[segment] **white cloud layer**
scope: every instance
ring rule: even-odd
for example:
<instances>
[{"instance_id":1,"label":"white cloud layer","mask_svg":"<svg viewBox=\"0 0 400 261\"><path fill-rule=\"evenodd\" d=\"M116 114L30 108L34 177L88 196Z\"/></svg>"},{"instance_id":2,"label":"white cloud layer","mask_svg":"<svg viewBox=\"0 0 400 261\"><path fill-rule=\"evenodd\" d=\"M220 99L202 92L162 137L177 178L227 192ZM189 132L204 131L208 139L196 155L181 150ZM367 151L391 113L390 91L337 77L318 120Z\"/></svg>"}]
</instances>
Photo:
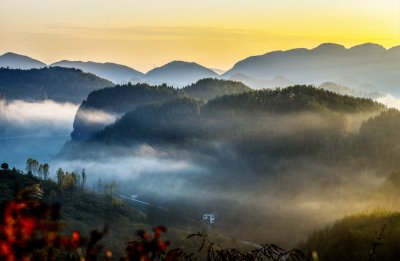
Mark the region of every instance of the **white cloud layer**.
<instances>
[{"instance_id":1,"label":"white cloud layer","mask_svg":"<svg viewBox=\"0 0 400 261\"><path fill-rule=\"evenodd\" d=\"M79 112L79 116L80 118L88 123L93 124L99 124L108 125L112 123L114 123L117 118L117 115L109 113L99 110L95 110L93 109L89 110L85 109L87 110L80 110Z\"/></svg>"},{"instance_id":2,"label":"white cloud layer","mask_svg":"<svg viewBox=\"0 0 400 261\"><path fill-rule=\"evenodd\" d=\"M388 107L398 109L400 109L400 99L388 94L387 95L377 98L374 100L385 105Z\"/></svg>"},{"instance_id":3,"label":"white cloud layer","mask_svg":"<svg viewBox=\"0 0 400 261\"><path fill-rule=\"evenodd\" d=\"M10 101L0 100L0 122L9 126L27 129L42 127L43 128L49 128L53 130L71 130L75 114L78 108L78 105L70 103L59 103L51 100L47 100L39 102L28 102L20 100Z\"/></svg>"}]
</instances>

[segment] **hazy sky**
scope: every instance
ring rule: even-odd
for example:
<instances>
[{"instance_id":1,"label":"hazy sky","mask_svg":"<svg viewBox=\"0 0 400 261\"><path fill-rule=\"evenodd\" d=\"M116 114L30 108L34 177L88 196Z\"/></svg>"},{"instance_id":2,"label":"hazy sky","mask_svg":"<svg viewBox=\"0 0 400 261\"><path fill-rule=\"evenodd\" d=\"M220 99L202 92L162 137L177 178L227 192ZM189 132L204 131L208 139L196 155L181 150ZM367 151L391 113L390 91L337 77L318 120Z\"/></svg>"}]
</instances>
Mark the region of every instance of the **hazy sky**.
<instances>
[{"instance_id":1,"label":"hazy sky","mask_svg":"<svg viewBox=\"0 0 400 261\"><path fill-rule=\"evenodd\" d=\"M323 42L334 42L350 46L366 42L374 42L389 47L400 44L400 0L213 0L16 0L0 0L0 53L11 51L28 55L48 63L62 59L104 61L122 63L143 71L162 65L172 60L194 61L209 67L228 69L237 61L248 56L260 54L273 50L300 47L312 48Z\"/></svg>"}]
</instances>

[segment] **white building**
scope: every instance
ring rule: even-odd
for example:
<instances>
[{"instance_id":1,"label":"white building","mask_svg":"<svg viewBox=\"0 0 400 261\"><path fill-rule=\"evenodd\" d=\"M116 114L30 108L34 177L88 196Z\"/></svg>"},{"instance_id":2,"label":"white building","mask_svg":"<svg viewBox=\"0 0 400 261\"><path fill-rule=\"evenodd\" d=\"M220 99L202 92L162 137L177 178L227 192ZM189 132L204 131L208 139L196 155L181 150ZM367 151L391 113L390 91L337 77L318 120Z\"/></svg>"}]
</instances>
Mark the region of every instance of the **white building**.
<instances>
[{"instance_id":1,"label":"white building","mask_svg":"<svg viewBox=\"0 0 400 261\"><path fill-rule=\"evenodd\" d=\"M203 215L203 222L208 222L210 224L214 224L215 222L215 218L216 218L215 214L211 213L206 213L204 214Z\"/></svg>"}]
</instances>

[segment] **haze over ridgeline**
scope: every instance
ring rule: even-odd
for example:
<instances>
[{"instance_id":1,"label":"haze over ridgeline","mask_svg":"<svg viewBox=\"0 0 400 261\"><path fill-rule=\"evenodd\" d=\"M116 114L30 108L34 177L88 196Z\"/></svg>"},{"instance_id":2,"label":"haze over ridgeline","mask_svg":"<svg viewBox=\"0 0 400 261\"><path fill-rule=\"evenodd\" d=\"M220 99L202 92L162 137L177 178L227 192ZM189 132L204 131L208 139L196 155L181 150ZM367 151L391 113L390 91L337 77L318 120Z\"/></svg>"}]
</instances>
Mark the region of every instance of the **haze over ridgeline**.
<instances>
[{"instance_id":1,"label":"haze over ridgeline","mask_svg":"<svg viewBox=\"0 0 400 261\"><path fill-rule=\"evenodd\" d=\"M298 49L270 52L263 55L251 57L237 63L229 70L219 76L214 70L192 62L174 61L144 73L129 67L112 63L104 63L73 61L62 61L47 65L30 57L9 53L0 56L0 79L0 94L3 99L2 121L8 123L2 127L3 136L12 137L11 133L21 136L32 126L37 130L40 123L48 126L46 133L55 133L66 135L72 131L74 139L80 136L87 138L88 129L99 130L137 105L127 101L128 106L124 109L123 97L116 99L116 104L120 103L120 109L101 108L101 104L90 101L95 94L88 96L91 91L126 83L146 83L153 85L165 84L186 90L178 95L187 95L206 100L211 99L219 95L231 93L217 91L209 97L203 96L208 94L201 91L196 94L196 87L191 93L189 85L205 78L212 78L238 81L254 89L284 87L300 83L314 84L320 88L326 89L340 94L371 98L390 107L400 107L397 97L396 81L398 77L396 60L400 57L399 47L394 47L387 50L378 45L365 44L346 49L342 46L334 44L323 44L313 49ZM16 129L11 119L19 118L18 113L13 113L16 103L21 108L30 108L26 111L36 111L43 109L43 104L54 104L54 115L73 115L80 106L75 120L69 116L61 117L56 125L49 117L43 117L38 114L32 114L28 124L18 124ZM208 81L206 85L212 86L213 81ZM91 123L86 128L85 120ZM65 114L65 108L70 110ZM95 122L99 127L93 127ZM56 148L52 154L57 154ZM235 84L229 81L228 85ZM146 104L145 98L142 105ZM205 84L201 81L197 84ZM18 99L18 103L12 102ZM88 109L83 110L89 104ZM44 133L41 129L38 133Z\"/></svg>"},{"instance_id":2,"label":"haze over ridgeline","mask_svg":"<svg viewBox=\"0 0 400 261\"><path fill-rule=\"evenodd\" d=\"M253 88L257 89L264 88L285 87L295 84L310 84L319 85L325 82L332 82L346 86L358 92L378 92L389 93L395 96L399 95L397 85L400 76L398 75L400 54L400 47L396 46L388 49L376 44L367 43L349 48L336 44L324 43L313 49L298 48L285 51L274 51L261 55L249 57L234 64L232 68L221 75L201 65L192 62L174 61L153 69L146 73L119 64L73 61L61 61L48 65L80 69L111 81L115 84L145 82L152 84L166 84L181 88L204 78L219 78L240 81ZM32 63L33 59L8 53L0 57L0 66L5 67L25 69L43 67L43 63L38 62Z\"/></svg>"}]
</instances>

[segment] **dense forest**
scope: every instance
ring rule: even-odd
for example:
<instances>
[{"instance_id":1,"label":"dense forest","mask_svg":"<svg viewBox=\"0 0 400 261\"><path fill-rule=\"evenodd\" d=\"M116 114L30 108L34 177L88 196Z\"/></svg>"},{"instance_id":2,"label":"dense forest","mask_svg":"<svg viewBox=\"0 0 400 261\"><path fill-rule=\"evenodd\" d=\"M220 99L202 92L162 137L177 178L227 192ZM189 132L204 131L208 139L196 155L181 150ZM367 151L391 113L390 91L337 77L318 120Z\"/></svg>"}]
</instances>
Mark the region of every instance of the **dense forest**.
<instances>
[{"instance_id":1,"label":"dense forest","mask_svg":"<svg viewBox=\"0 0 400 261\"><path fill-rule=\"evenodd\" d=\"M381 202L372 191L379 189L381 182L400 167L396 159L400 154L396 131L400 116L400 112L386 107L369 99L341 95L311 86L298 86L282 89L254 91L221 96L205 102L187 95L161 103L140 106L126 113L114 123L94 133L86 141L72 141L65 146L59 158L79 162L83 159L93 164L112 158L117 154L122 159L114 164L128 164L130 155L145 160L156 159L166 164L170 161L185 164L185 169L154 174L151 166L140 175L140 186L135 168L142 168L140 159L132 170L120 170L120 166L115 166L115 171L124 175L121 191L134 191L148 198L173 208L177 206L189 217L195 217L208 209L213 209L222 214L219 220L219 229L235 238L241 237L245 231L250 240L260 242L268 232L270 240L290 247L315 229L367 206L379 206ZM383 204L390 209L396 209L396 204L386 198ZM351 184L358 184L356 191ZM297 221L304 225L296 226Z\"/></svg>"},{"instance_id":2,"label":"dense forest","mask_svg":"<svg viewBox=\"0 0 400 261\"><path fill-rule=\"evenodd\" d=\"M56 101L78 103L82 102L91 91L115 85L109 81L88 73L84 73L80 70L57 67L50 68L34 69L27 70L0 68L0 97L8 99L19 99L31 101L38 101L47 99L51 99Z\"/></svg>"},{"instance_id":3,"label":"dense forest","mask_svg":"<svg viewBox=\"0 0 400 261\"><path fill-rule=\"evenodd\" d=\"M253 90L248 87L238 82L213 79L204 79L182 89L177 89L166 85L166 84L154 86L149 85L144 83L119 85L111 88L107 88L95 91L89 94L87 98L81 105L76 115L74 123L74 129L71 136L73 140L86 140L94 132L102 129L108 124L100 122L92 122L87 119L90 113L94 114L97 112L110 114L120 116L143 105L163 104L164 102L185 97L193 97L204 101L221 96L246 92Z\"/></svg>"},{"instance_id":4,"label":"dense forest","mask_svg":"<svg viewBox=\"0 0 400 261\"><path fill-rule=\"evenodd\" d=\"M211 100L220 96L230 95L234 94L238 94L252 91L252 89L240 82L231 81L208 78L209 79L202 79L193 84L190 85L183 88L183 91L187 93L189 96L197 98L206 101Z\"/></svg>"},{"instance_id":5,"label":"dense forest","mask_svg":"<svg viewBox=\"0 0 400 261\"><path fill-rule=\"evenodd\" d=\"M80 106L76 115L73 125L74 129L71 135L73 140L83 140L88 138L92 133L105 127L107 125L102 122L92 122L87 118L92 114L96 114L97 111L117 115L119 115L144 105L157 104L185 96L185 94L181 91L165 85L156 86L154 87L147 84L137 84L133 85L129 83L125 85L118 85L111 88L107 88L92 92Z\"/></svg>"},{"instance_id":6,"label":"dense forest","mask_svg":"<svg viewBox=\"0 0 400 261\"><path fill-rule=\"evenodd\" d=\"M241 154L242 159L250 158L254 160L258 157L268 156L278 158L303 155L319 152L325 147L334 146L340 140L352 139L356 140L361 138L349 135L353 128L352 115L358 114L367 116L385 110L385 107L368 99L357 98L339 95L309 86L295 86L284 89L256 91L233 95L228 95L211 100L206 103L189 97L171 100L165 103L156 104L139 107L125 114L117 122L94 134L90 141L111 144L169 144L191 146L197 150L202 148L212 141L223 141L232 145L235 150ZM292 121L298 123L294 126L299 130L294 132L288 132L276 125L289 125ZM361 128L362 133L369 128L366 122ZM157 93L156 88L146 87ZM397 117L394 112L391 117Z\"/></svg>"},{"instance_id":7,"label":"dense forest","mask_svg":"<svg viewBox=\"0 0 400 261\"><path fill-rule=\"evenodd\" d=\"M310 86L295 86L283 89L256 91L218 97L207 102L188 97L182 92L165 86L153 87L146 85L133 85L101 90L91 94L81 107L94 106L122 111L137 107L124 115L114 123L92 135L87 142L79 143L73 142L66 147L64 156L79 157L86 153L85 146L89 151L91 144L101 144L131 146L146 144L163 147L168 146L212 155L221 160L233 160L220 154L221 147L217 149L212 146L217 142L229 149L231 157L237 157L240 161L234 160L239 164L245 162L252 171L263 173L272 166L268 160L275 159L274 165L281 160L294 159L306 156L314 157L318 161L331 164L352 159L358 162L377 164L388 169L398 166L393 158L379 153L383 151L392 151L391 155L396 155L396 147L390 147L397 139L393 132L396 126L383 127L387 124L395 125L400 117L396 110L387 110L384 106L368 99L340 95ZM105 99L112 96L106 92L117 94L119 89L131 101L138 100L139 102L113 104L113 99ZM156 102L146 106L147 97L153 97L148 99ZM73 131L73 138L77 131ZM376 116L367 121L371 116Z\"/></svg>"},{"instance_id":8,"label":"dense forest","mask_svg":"<svg viewBox=\"0 0 400 261\"><path fill-rule=\"evenodd\" d=\"M352 216L348 216L323 229L314 232L299 246L309 253L313 251L318 254L320 260L352 260L356 261L369 260L397 260L400 255L398 245L400 238L399 230L400 226L400 213L396 212L380 211L376 211L366 214L359 214Z\"/></svg>"}]
</instances>

